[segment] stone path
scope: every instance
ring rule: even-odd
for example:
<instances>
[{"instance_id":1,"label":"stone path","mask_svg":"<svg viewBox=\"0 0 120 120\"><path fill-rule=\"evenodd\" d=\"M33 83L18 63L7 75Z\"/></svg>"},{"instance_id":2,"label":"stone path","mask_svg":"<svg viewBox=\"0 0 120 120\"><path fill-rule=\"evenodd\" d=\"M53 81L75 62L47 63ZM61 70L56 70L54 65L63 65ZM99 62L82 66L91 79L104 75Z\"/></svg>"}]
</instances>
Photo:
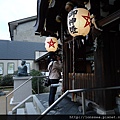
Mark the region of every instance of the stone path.
<instances>
[{"instance_id":1,"label":"stone path","mask_svg":"<svg viewBox=\"0 0 120 120\"><path fill-rule=\"evenodd\" d=\"M2 96L0 96L0 115L5 115L6 113L6 95L9 94L10 93L12 89L8 90L4 90L3 92L7 94ZM12 96L11 94L8 98L8 105L7 103L8 107L8 111L11 111L14 106L10 106L10 100Z\"/></svg>"},{"instance_id":2,"label":"stone path","mask_svg":"<svg viewBox=\"0 0 120 120\"><path fill-rule=\"evenodd\" d=\"M83 114L80 108L81 108L81 104L80 103L71 101L71 98L67 96L59 102L55 107L56 108L54 108L49 112L46 114L51 115L72 115L70 114L75 115L83 115ZM49 108L48 107L48 101L49 93L45 93L37 95L36 95L39 100L45 109ZM92 114L96 115L96 113L97 112L93 111L90 110L89 112L88 110L86 114L94 115ZM58 98L57 94L56 96L56 100Z\"/></svg>"}]
</instances>

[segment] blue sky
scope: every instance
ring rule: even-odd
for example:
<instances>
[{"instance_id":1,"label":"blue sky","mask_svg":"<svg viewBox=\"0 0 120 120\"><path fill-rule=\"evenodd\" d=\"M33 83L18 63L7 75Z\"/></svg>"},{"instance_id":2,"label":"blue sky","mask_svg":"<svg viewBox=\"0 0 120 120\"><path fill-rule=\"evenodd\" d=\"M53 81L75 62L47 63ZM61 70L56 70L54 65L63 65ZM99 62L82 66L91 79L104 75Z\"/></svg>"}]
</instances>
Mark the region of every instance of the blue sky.
<instances>
[{"instance_id":1,"label":"blue sky","mask_svg":"<svg viewBox=\"0 0 120 120\"><path fill-rule=\"evenodd\" d=\"M21 19L37 15L37 0L0 0L0 39L3 40L10 40L10 36L9 31L8 22L10 22Z\"/></svg>"}]
</instances>

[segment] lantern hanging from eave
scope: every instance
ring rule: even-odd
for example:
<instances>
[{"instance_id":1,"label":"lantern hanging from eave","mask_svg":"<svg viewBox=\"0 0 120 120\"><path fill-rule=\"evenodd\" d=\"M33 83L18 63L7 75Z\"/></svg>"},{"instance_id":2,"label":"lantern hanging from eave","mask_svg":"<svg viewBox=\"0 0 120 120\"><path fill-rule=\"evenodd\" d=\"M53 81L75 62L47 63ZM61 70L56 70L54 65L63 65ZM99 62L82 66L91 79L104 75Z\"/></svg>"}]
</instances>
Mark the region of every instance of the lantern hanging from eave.
<instances>
[{"instance_id":1,"label":"lantern hanging from eave","mask_svg":"<svg viewBox=\"0 0 120 120\"><path fill-rule=\"evenodd\" d=\"M55 52L57 50L58 46L58 42L57 38L53 37L46 37L45 43L45 47L48 52Z\"/></svg>"},{"instance_id":2,"label":"lantern hanging from eave","mask_svg":"<svg viewBox=\"0 0 120 120\"><path fill-rule=\"evenodd\" d=\"M90 29L91 22L90 21L90 13L87 9L81 8L76 8L72 10L68 13L67 21L68 29L68 30L71 36L72 34L73 37L77 36L81 36L79 35L84 36L85 36L89 33Z\"/></svg>"}]
</instances>

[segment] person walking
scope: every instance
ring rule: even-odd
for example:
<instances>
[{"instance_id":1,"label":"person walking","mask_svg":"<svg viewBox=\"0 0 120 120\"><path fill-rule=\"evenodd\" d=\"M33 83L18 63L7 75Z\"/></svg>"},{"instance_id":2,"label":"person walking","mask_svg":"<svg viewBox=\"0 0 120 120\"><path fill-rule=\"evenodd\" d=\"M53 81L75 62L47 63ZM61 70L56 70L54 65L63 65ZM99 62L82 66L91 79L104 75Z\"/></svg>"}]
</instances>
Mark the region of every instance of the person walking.
<instances>
[{"instance_id":1,"label":"person walking","mask_svg":"<svg viewBox=\"0 0 120 120\"><path fill-rule=\"evenodd\" d=\"M52 55L52 59L48 65L49 75L50 83L51 83L50 87L49 100L49 106L54 103L55 99L55 96L57 89L58 86L55 85L58 84L61 77L62 65L62 61L61 63L60 56L58 55Z\"/></svg>"}]
</instances>

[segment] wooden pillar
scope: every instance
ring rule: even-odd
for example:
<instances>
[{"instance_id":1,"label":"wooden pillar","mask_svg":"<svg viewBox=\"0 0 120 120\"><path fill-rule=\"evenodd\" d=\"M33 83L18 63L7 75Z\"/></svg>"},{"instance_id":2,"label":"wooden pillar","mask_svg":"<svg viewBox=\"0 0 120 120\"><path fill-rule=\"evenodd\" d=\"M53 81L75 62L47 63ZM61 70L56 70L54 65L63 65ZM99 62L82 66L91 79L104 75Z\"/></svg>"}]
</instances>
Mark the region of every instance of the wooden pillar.
<instances>
[{"instance_id":1,"label":"wooden pillar","mask_svg":"<svg viewBox=\"0 0 120 120\"><path fill-rule=\"evenodd\" d=\"M98 38L99 43L95 52L95 75L96 87L105 87L116 86L120 85L120 84L116 84L118 77L116 80L116 68L117 64L115 63L119 60L120 62L120 58L118 53L120 50L120 48L116 43L120 45L120 42L115 35L115 33L111 32L104 32L101 36L99 40ZM97 105L98 104L105 110L111 110L115 108L116 104L116 90L108 90L104 91L97 91L95 97ZM118 60L116 59L119 58Z\"/></svg>"}]
</instances>

